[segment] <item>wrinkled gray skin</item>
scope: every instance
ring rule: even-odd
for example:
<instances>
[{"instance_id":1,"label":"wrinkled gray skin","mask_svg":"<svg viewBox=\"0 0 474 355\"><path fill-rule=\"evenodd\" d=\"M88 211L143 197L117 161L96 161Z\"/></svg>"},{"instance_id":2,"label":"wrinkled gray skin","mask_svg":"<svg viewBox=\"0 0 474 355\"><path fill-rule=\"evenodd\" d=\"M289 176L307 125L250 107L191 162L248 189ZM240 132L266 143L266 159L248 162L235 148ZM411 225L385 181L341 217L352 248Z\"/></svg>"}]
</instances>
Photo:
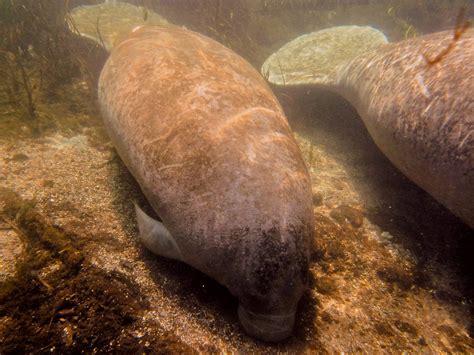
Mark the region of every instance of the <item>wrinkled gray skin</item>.
<instances>
[{"instance_id":1,"label":"wrinkled gray skin","mask_svg":"<svg viewBox=\"0 0 474 355\"><path fill-rule=\"evenodd\" d=\"M474 227L474 28L463 34L453 49L433 65L428 64L423 55L434 58L450 45L453 37L453 31L442 32L383 46L372 52L355 58L340 72L337 91L347 98L357 109L370 134L381 151L407 176L471 226Z\"/></svg>"},{"instance_id":2,"label":"wrinkled gray skin","mask_svg":"<svg viewBox=\"0 0 474 355\"><path fill-rule=\"evenodd\" d=\"M280 106L263 79L246 61L216 42L196 33L176 28L142 27L114 48L101 74L99 85L99 100L106 126L118 153L140 185L142 190L163 224L153 220L137 208L137 213L142 241L151 251L164 256L181 260L209 275L228 288L239 300L239 318L245 330L257 338L269 341L278 341L290 335L293 327L296 308L305 287L313 225L310 179L299 150Z\"/></svg>"}]
</instances>

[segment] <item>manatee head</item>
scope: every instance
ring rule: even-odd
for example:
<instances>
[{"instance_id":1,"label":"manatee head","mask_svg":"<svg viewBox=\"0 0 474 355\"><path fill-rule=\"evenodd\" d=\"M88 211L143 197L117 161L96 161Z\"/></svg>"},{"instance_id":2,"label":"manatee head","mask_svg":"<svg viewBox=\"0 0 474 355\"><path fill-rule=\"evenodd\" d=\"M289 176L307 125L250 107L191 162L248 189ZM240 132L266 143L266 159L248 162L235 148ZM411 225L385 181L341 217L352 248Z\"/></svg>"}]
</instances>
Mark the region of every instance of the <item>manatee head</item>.
<instances>
[{"instance_id":1,"label":"manatee head","mask_svg":"<svg viewBox=\"0 0 474 355\"><path fill-rule=\"evenodd\" d=\"M239 305L238 314L241 324L246 332L255 337L267 341L280 341L291 335L294 324L297 305L306 287L308 271L308 243L312 234L308 227L297 231L293 229L286 236L273 229L262 233L262 238L259 238L258 247L254 249L251 256L246 259L245 272L245 278L238 295L239 299Z\"/></svg>"}]
</instances>

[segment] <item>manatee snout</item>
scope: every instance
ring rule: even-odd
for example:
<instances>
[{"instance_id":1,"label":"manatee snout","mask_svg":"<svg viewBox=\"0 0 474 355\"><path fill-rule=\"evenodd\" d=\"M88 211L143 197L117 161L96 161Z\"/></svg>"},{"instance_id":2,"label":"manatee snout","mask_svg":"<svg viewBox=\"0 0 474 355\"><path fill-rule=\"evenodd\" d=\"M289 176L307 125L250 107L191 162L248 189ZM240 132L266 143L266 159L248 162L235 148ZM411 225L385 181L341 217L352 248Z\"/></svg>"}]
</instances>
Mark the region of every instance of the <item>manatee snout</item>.
<instances>
[{"instance_id":1,"label":"manatee snout","mask_svg":"<svg viewBox=\"0 0 474 355\"><path fill-rule=\"evenodd\" d=\"M239 298L238 316L243 329L250 335L268 342L275 342L283 340L291 335L295 321L295 314L302 295L307 286L308 264L306 253L307 248L301 248L294 244L294 237L283 244L280 239L275 242L264 238L265 243L258 249L261 253L253 259L247 272L246 278L248 282L242 289ZM300 242L308 238L299 238Z\"/></svg>"},{"instance_id":2,"label":"manatee snout","mask_svg":"<svg viewBox=\"0 0 474 355\"><path fill-rule=\"evenodd\" d=\"M291 335L293 329L295 318L296 310L290 310L286 313L272 313L266 314L258 313L248 310L241 305L239 305L238 312L239 319L244 330L249 334L259 339L270 342L275 342L283 340Z\"/></svg>"},{"instance_id":3,"label":"manatee snout","mask_svg":"<svg viewBox=\"0 0 474 355\"><path fill-rule=\"evenodd\" d=\"M250 297L246 296L242 297L239 304L238 313L240 322L244 330L249 334L259 339L270 342L275 342L283 340L291 335L294 326L296 310L304 289L304 284L300 280L295 285L294 280L289 281L287 291L283 292L278 288L270 289L265 298L261 298L260 302L256 302Z\"/></svg>"}]
</instances>

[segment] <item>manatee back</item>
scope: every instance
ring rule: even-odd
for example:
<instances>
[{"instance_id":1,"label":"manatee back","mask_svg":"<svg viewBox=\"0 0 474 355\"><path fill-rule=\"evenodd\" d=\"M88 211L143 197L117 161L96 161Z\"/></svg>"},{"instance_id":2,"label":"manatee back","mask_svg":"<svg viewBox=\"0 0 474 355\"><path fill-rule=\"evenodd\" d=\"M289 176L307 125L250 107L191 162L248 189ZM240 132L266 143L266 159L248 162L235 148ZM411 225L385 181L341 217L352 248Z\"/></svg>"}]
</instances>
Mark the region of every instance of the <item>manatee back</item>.
<instances>
[{"instance_id":1,"label":"manatee back","mask_svg":"<svg viewBox=\"0 0 474 355\"><path fill-rule=\"evenodd\" d=\"M389 159L407 176L470 225L474 225L474 31L471 29L463 34L452 50L445 55L435 64L429 64L424 57L434 58L452 43L453 31L442 32L388 45L353 60L347 67L339 81L340 92L354 104L376 144Z\"/></svg>"},{"instance_id":2,"label":"manatee back","mask_svg":"<svg viewBox=\"0 0 474 355\"><path fill-rule=\"evenodd\" d=\"M289 294L302 292L303 278L306 272L313 225L310 181L303 159L281 108L265 81L247 62L220 44L191 31L159 27L144 27L135 32L113 50L100 76L99 97L105 122L117 150L152 205L178 243L186 262L213 277L226 286L235 294L253 292L266 294L275 280L292 280L279 285ZM256 289L265 280L268 290ZM261 276L258 270L267 270ZM274 277L267 279L271 272Z\"/></svg>"}]
</instances>

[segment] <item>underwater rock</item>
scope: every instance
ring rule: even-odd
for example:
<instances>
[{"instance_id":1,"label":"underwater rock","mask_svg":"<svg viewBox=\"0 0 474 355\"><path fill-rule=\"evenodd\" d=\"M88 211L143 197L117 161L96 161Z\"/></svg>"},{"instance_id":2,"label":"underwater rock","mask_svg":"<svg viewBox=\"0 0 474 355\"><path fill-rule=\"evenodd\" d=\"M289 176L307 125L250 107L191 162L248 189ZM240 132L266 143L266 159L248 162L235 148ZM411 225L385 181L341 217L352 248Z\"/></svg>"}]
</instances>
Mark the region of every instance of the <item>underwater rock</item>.
<instances>
[{"instance_id":1,"label":"underwater rock","mask_svg":"<svg viewBox=\"0 0 474 355\"><path fill-rule=\"evenodd\" d=\"M313 206L320 206L323 202L323 198L324 200L322 193L313 191L312 198Z\"/></svg>"},{"instance_id":2,"label":"underwater rock","mask_svg":"<svg viewBox=\"0 0 474 355\"><path fill-rule=\"evenodd\" d=\"M447 31L428 35L390 44L384 44L385 38L381 32L365 27L344 26L332 28L302 36L285 45L266 60L260 72L272 83L278 85L315 85L339 93L354 105L373 139L379 148L399 170L469 225L474 228L474 96L474 68L472 64L474 56L474 29Z\"/></svg>"},{"instance_id":3,"label":"underwater rock","mask_svg":"<svg viewBox=\"0 0 474 355\"><path fill-rule=\"evenodd\" d=\"M400 331L408 334L413 337L416 337L418 334L418 332L416 328L410 324L406 322L398 320L397 319L394 323L395 327Z\"/></svg>"},{"instance_id":4,"label":"underwater rock","mask_svg":"<svg viewBox=\"0 0 474 355\"><path fill-rule=\"evenodd\" d=\"M313 216L310 179L300 152L282 109L265 81L253 67L235 53L218 43L200 34L175 27L143 26L129 33L125 40L115 45L102 71L99 82L99 100L105 124L118 153L141 187L145 195L162 222L156 221L137 208L137 215L142 242L155 254L180 260L209 275L228 288L239 300L239 317L244 329L253 336L269 341L277 341L288 337L292 332L297 305L305 289L313 227Z\"/></svg>"},{"instance_id":5,"label":"underwater rock","mask_svg":"<svg viewBox=\"0 0 474 355\"><path fill-rule=\"evenodd\" d=\"M17 153L19 154L15 154L10 160L16 162L24 162L30 159L26 154L22 153Z\"/></svg>"},{"instance_id":6,"label":"underwater rock","mask_svg":"<svg viewBox=\"0 0 474 355\"><path fill-rule=\"evenodd\" d=\"M340 224L350 223L354 228L359 228L362 226L364 217L363 213L359 210L350 206L345 205L341 205L334 209L330 212L330 216Z\"/></svg>"},{"instance_id":7,"label":"underwater rock","mask_svg":"<svg viewBox=\"0 0 474 355\"><path fill-rule=\"evenodd\" d=\"M50 180L43 180L42 185L43 187L50 188L54 186L54 181Z\"/></svg>"}]
</instances>

